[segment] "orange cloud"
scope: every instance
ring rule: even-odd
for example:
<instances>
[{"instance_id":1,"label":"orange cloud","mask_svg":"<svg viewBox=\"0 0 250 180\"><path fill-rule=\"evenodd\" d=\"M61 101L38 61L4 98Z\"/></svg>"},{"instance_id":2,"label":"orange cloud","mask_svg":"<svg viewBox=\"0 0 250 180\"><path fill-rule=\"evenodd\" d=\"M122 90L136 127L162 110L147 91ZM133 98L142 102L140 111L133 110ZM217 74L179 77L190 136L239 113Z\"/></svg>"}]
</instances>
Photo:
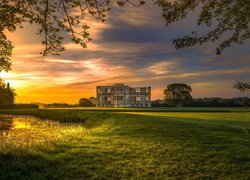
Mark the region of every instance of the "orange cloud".
<instances>
[{"instance_id":1,"label":"orange cloud","mask_svg":"<svg viewBox=\"0 0 250 180\"><path fill-rule=\"evenodd\" d=\"M177 60L174 60L170 59L168 60L159 62L154 64L149 67L148 68L149 71L152 72L157 75L162 75L167 74L169 73L171 69L178 67L178 63Z\"/></svg>"},{"instance_id":2,"label":"orange cloud","mask_svg":"<svg viewBox=\"0 0 250 180\"><path fill-rule=\"evenodd\" d=\"M99 22L88 16L81 22L91 26L89 30L91 36L94 40L88 44L88 48L84 49L80 46L67 41L65 45L66 51L62 52L60 56L51 56L43 57L40 53L44 48L40 43L42 37L36 36L37 26L25 25L25 29L20 29L13 33L6 33L15 46L13 53L13 62L12 71L8 73L2 71L0 75L15 88L18 95L17 102L42 102L46 103L59 102L75 103L82 97L95 96L95 87L98 85L107 85L117 83L124 83L133 86L152 86L152 99L163 98L163 90L166 85L170 83L183 81L193 86L193 96L217 96L224 96L222 95L231 96L241 94L231 87L234 79L239 80L249 79L250 68L248 62L249 54L242 55L242 61L247 65L240 67L239 64L240 59L236 61L226 57L223 59L208 55L212 49L198 47L199 51L197 52L190 48L190 53L186 53L181 50L176 52L170 41L168 43L164 40L177 36L177 33L186 32L189 27L189 21L179 22L174 26L170 26L166 31L162 31L164 23L158 7L152 7L152 3L147 3L146 5L136 9L126 6L118 10L114 8L110 15L105 23ZM223 92L226 88L227 92Z\"/></svg>"}]
</instances>

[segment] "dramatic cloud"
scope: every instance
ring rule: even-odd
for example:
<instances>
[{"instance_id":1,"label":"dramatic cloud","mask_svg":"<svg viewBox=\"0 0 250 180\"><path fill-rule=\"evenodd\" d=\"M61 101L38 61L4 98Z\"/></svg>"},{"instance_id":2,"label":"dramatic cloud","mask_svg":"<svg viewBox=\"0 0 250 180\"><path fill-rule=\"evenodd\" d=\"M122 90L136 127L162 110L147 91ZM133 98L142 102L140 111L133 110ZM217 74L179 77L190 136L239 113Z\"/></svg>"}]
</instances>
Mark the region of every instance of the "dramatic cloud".
<instances>
[{"instance_id":1,"label":"dramatic cloud","mask_svg":"<svg viewBox=\"0 0 250 180\"><path fill-rule=\"evenodd\" d=\"M159 8L148 1L145 6L135 8L130 6L122 7L114 6L108 17L107 22L101 23L88 17L82 22L91 26L90 33L93 41L88 44L88 48L84 49L66 40L66 51L62 52L60 56L52 56L44 57L38 53L42 52L44 47L40 44L41 38L36 35L37 28L29 25L25 28L14 33L8 33L8 35L15 45L13 56L13 65L11 73L1 72L0 75L15 88L18 95L17 102L64 102L75 103L82 97L86 97L95 96L95 89L97 85L105 85L117 83L124 83L133 86L152 86L152 99L163 98L163 90L168 83L181 82L191 84L193 91L193 96L198 97L204 97L219 96L223 97L244 96L249 96L249 93L242 94L231 87L235 80L249 81L250 73L250 54L249 49L250 41L241 47L231 47L224 51L222 56L216 56L215 51L216 45L212 44L208 44L180 50L174 50L171 39L188 34L197 28L194 18L196 13L191 14L187 19L166 27ZM204 30L204 27L199 28Z\"/></svg>"}]
</instances>

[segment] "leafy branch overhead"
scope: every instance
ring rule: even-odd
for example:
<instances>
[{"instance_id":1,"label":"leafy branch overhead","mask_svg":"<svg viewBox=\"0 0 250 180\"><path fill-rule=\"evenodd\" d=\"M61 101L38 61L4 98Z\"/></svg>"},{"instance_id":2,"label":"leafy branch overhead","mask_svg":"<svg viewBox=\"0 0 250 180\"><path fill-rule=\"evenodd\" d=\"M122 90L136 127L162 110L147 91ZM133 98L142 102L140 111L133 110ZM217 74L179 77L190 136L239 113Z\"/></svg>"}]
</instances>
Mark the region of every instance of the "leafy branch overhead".
<instances>
[{"instance_id":1,"label":"leafy branch overhead","mask_svg":"<svg viewBox=\"0 0 250 180\"><path fill-rule=\"evenodd\" d=\"M166 21L166 25L168 25L184 18L191 12L200 9L200 13L196 24L200 25L204 24L212 29L209 32L201 36L200 36L194 31L191 35L180 38L174 39L173 42L176 48L183 48L193 46L197 44L202 44L208 42L222 41L219 45L216 50L218 55L227 47L228 47L234 43L239 44L243 44L245 40L250 39L250 30L249 26L250 22L250 0L177 0L173 2L170 2L166 0L159 0L155 2L161 7L163 12L163 16ZM221 40L223 36L228 37L223 40Z\"/></svg>"},{"instance_id":2,"label":"leafy branch overhead","mask_svg":"<svg viewBox=\"0 0 250 180\"><path fill-rule=\"evenodd\" d=\"M35 24L39 26L38 34L43 37L42 43L45 47L43 55L51 54L56 55L64 50L63 44L63 40L65 36L65 32L70 34L71 40L75 43L85 48L87 43L92 40L88 31L89 27L84 20L88 17L93 17L101 22L105 21L108 12L112 6L111 0L0 0L0 71L5 70L10 70L12 50L13 46L6 36L6 31L14 32L18 28L22 28L25 23ZM242 44L250 35L249 31L250 11L250 0L244 0L177 0L173 1L163 0L153 0L153 2L161 7L167 25L185 18L188 14L196 9L202 8L198 20L198 25L205 24L210 27L215 23L217 26L211 31L203 36L198 36L196 32L189 36L182 38L174 39L173 42L176 48L182 48L217 40L223 35L228 32L232 34L228 39L221 43L217 49L217 54L220 54L223 49L229 46L233 43ZM119 6L122 6L126 4L131 5L136 7L145 4L144 0L117 0L113 1Z\"/></svg>"},{"instance_id":3,"label":"leafy branch overhead","mask_svg":"<svg viewBox=\"0 0 250 180\"><path fill-rule=\"evenodd\" d=\"M14 32L18 27L22 28L25 23L35 24L39 26L38 34L44 37L42 43L45 47L45 48L42 54L45 55L51 54L56 55L64 50L62 39L66 36L62 33L68 32L71 36L71 40L84 48L88 47L86 45L91 39L88 32L89 26L83 21L86 17L90 16L102 22L104 22L108 11L110 10L111 2L110 0L0 0L0 15L1 13L0 22L0 71L5 70L10 70L11 62L12 43L7 38L5 34L6 31ZM145 2L140 0L136 3L133 3L128 0L124 1L116 1L119 6L123 5L127 3L136 6L143 4Z\"/></svg>"},{"instance_id":4,"label":"leafy branch overhead","mask_svg":"<svg viewBox=\"0 0 250 180\"><path fill-rule=\"evenodd\" d=\"M244 92L250 90L250 83L238 81L236 81L234 85L234 89L235 88L241 91L242 92Z\"/></svg>"}]
</instances>

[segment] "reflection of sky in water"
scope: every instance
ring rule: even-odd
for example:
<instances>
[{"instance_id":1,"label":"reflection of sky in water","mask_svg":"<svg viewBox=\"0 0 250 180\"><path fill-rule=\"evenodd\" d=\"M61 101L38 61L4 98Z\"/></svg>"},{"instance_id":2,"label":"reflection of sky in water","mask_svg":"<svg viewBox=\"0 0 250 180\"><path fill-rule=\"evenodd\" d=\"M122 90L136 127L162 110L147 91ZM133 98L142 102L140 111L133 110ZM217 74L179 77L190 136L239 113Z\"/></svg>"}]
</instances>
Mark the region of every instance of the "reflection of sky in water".
<instances>
[{"instance_id":1,"label":"reflection of sky in water","mask_svg":"<svg viewBox=\"0 0 250 180\"><path fill-rule=\"evenodd\" d=\"M41 120L37 118L33 117L25 116L8 116L0 115L0 148L11 146L21 146L25 145L44 144L53 143L59 140L65 140L73 135L81 133L87 130L80 124L73 124L75 125L64 123L66 124L61 124L55 121L45 120Z\"/></svg>"},{"instance_id":2,"label":"reflection of sky in water","mask_svg":"<svg viewBox=\"0 0 250 180\"><path fill-rule=\"evenodd\" d=\"M14 129L23 128L30 128L30 122L20 121L14 120L13 127Z\"/></svg>"},{"instance_id":3,"label":"reflection of sky in water","mask_svg":"<svg viewBox=\"0 0 250 180\"><path fill-rule=\"evenodd\" d=\"M39 126L40 127L50 127L57 126L60 125L56 122L45 120L39 120L38 118L32 117L24 117L6 116L0 116L0 130L4 130L19 129L24 129L35 128Z\"/></svg>"}]
</instances>

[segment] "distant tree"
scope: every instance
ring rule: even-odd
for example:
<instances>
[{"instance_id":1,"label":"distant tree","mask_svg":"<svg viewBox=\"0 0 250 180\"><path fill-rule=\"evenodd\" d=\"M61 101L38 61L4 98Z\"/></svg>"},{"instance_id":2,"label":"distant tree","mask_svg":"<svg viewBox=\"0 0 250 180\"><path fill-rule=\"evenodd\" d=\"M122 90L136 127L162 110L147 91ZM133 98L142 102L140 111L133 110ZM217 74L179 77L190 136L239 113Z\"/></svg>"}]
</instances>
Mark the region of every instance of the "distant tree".
<instances>
[{"instance_id":1,"label":"distant tree","mask_svg":"<svg viewBox=\"0 0 250 180\"><path fill-rule=\"evenodd\" d=\"M95 104L96 106L97 101L95 97L90 97L89 99L95 107Z\"/></svg>"},{"instance_id":2,"label":"distant tree","mask_svg":"<svg viewBox=\"0 0 250 180\"><path fill-rule=\"evenodd\" d=\"M245 106L246 107L250 107L250 98L246 98L242 101L241 105Z\"/></svg>"},{"instance_id":3,"label":"distant tree","mask_svg":"<svg viewBox=\"0 0 250 180\"><path fill-rule=\"evenodd\" d=\"M79 106L86 107L93 107L94 105L89 99L85 98L81 98L79 101Z\"/></svg>"},{"instance_id":4,"label":"distant tree","mask_svg":"<svg viewBox=\"0 0 250 180\"><path fill-rule=\"evenodd\" d=\"M250 105L250 98L246 97L230 98L211 97L208 98L204 97L206 98L194 98L191 103L186 106L193 107L244 107L242 106L249 107Z\"/></svg>"},{"instance_id":5,"label":"distant tree","mask_svg":"<svg viewBox=\"0 0 250 180\"><path fill-rule=\"evenodd\" d=\"M9 104L14 104L14 102L15 92L13 88L11 88L9 83L7 83L6 93L7 97L7 100Z\"/></svg>"},{"instance_id":6,"label":"distant tree","mask_svg":"<svg viewBox=\"0 0 250 180\"><path fill-rule=\"evenodd\" d=\"M70 105L66 103L53 103L51 104L46 104L45 107L48 108L62 108L75 107L72 105Z\"/></svg>"},{"instance_id":7,"label":"distant tree","mask_svg":"<svg viewBox=\"0 0 250 180\"><path fill-rule=\"evenodd\" d=\"M186 104L190 103L192 101L192 97L190 93L191 93L192 90L190 86L186 84L182 83L175 83L168 85L166 89L164 90L165 100L169 105L174 106L184 106Z\"/></svg>"},{"instance_id":8,"label":"distant tree","mask_svg":"<svg viewBox=\"0 0 250 180\"><path fill-rule=\"evenodd\" d=\"M151 106L154 107L168 107L169 105L164 101L166 100L162 100L158 99L156 100L152 100L151 102Z\"/></svg>"},{"instance_id":9,"label":"distant tree","mask_svg":"<svg viewBox=\"0 0 250 180\"><path fill-rule=\"evenodd\" d=\"M0 79L0 105L9 105L14 104L14 98L16 94L15 93L14 89L10 87L9 83L6 84L3 80Z\"/></svg>"},{"instance_id":10,"label":"distant tree","mask_svg":"<svg viewBox=\"0 0 250 180\"><path fill-rule=\"evenodd\" d=\"M237 81L236 81L234 85L234 89L235 88L241 91L242 92L244 92L250 90L250 83L243 82Z\"/></svg>"}]
</instances>

